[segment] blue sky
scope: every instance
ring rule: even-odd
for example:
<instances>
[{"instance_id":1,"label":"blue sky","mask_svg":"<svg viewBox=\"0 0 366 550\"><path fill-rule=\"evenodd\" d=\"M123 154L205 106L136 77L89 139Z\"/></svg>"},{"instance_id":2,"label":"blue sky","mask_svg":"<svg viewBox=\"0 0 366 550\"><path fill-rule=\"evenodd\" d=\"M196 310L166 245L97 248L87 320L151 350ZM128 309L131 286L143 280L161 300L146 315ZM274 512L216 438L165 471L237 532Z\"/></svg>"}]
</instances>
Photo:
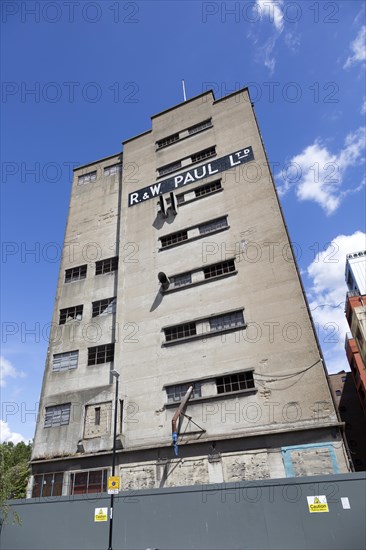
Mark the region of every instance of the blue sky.
<instances>
[{"instance_id":1,"label":"blue sky","mask_svg":"<svg viewBox=\"0 0 366 550\"><path fill-rule=\"evenodd\" d=\"M295 2L264 0L253 2L121 2L108 0L101 2L16 2L2 0L2 151L2 288L2 439L32 439L47 347L47 326L51 318L70 192L72 167L119 152L121 141L150 128L150 116L182 101L181 78L185 79L188 98L212 87L217 98L248 84L278 188L291 239L295 241L299 265L330 372L348 368L343 349L345 325L343 311L345 294L344 271L345 253L365 249L365 174L363 161L365 150L365 4L359 1L321 2Z\"/></svg>"}]
</instances>

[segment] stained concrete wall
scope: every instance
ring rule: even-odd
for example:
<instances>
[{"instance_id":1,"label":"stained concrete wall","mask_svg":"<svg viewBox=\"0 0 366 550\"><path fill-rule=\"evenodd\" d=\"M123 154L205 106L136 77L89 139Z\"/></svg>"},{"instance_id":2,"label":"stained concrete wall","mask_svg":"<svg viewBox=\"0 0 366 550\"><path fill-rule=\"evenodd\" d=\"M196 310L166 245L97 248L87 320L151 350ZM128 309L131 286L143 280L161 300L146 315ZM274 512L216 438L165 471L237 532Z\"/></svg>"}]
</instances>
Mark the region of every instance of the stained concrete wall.
<instances>
[{"instance_id":1,"label":"stained concrete wall","mask_svg":"<svg viewBox=\"0 0 366 550\"><path fill-rule=\"evenodd\" d=\"M113 548L121 550L204 550L283 549L300 550L310 549L325 550L364 550L366 543L365 521L366 511L365 505L366 483L365 474L354 474L312 477L299 480L268 480L264 482L233 483L168 489L137 491L122 493L115 499L114 511ZM109 499L106 494L85 496L36 499L11 503L13 510L20 515L21 525L5 524L2 529L2 550L84 550L100 550L108 547L109 522L95 523L94 518L95 511L110 505ZM307 496L326 496L329 512L310 513Z\"/></svg>"}]
</instances>

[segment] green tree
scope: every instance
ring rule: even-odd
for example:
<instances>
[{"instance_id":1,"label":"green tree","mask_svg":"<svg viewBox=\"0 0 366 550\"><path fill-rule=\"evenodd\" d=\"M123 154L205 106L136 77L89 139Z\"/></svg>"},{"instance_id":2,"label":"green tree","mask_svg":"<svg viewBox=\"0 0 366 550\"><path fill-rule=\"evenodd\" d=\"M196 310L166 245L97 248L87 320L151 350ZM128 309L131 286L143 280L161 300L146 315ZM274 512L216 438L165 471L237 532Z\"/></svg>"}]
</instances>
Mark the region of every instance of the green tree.
<instances>
[{"instance_id":1,"label":"green tree","mask_svg":"<svg viewBox=\"0 0 366 550\"><path fill-rule=\"evenodd\" d=\"M32 442L27 443L21 442L15 445L11 442L5 442L0 444L0 509L3 521L6 519L9 513L9 507L6 503L7 500L25 498L26 494L26 489L30 473L29 464L32 448Z\"/></svg>"}]
</instances>

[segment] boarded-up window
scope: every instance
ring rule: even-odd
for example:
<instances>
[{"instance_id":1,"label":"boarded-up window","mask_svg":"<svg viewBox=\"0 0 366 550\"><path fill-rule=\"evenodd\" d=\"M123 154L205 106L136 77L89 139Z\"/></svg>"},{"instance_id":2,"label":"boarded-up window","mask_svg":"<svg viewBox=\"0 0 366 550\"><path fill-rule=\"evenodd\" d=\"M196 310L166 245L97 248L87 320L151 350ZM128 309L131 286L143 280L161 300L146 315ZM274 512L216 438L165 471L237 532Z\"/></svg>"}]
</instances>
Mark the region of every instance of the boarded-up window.
<instances>
[{"instance_id":1,"label":"boarded-up window","mask_svg":"<svg viewBox=\"0 0 366 550\"><path fill-rule=\"evenodd\" d=\"M103 436L111 433L112 402L110 401L86 406L85 416L84 437L85 439L90 438Z\"/></svg>"}]
</instances>

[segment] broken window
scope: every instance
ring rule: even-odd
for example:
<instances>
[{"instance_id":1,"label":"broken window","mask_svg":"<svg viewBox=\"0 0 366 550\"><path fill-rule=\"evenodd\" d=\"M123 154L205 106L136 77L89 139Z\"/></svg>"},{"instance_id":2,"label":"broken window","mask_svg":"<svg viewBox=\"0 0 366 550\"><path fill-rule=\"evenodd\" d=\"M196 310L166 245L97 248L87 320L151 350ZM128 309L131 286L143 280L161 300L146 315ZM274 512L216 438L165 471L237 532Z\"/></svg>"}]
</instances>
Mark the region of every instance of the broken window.
<instances>
[{"instance_id":1,"label":"broken window","mask_svg":"<svg viewBox=\"0 0 366 550\"><path fill-rule=\"evenodd\" d=\"M71 319L78 320L78 321L82 320L83 309L83 305L77 305L79 306L68 307L70 308L61 309L60 312L59 325L64 324L69 320L73 320Z\"/></svg>"},{"instance_id":2,"label":"broken window","mask_svg":"<svg viewBox=\"0 0 366 550\"><path fill-rule=\"evenodd\" d=\"M113 298L109 298L98 301L92 303L92 317L96 317L98 316L111 314L115 313L116 309L116 304L117 298L115 297L111 297Z\"/></svg>"}]
</instances>

